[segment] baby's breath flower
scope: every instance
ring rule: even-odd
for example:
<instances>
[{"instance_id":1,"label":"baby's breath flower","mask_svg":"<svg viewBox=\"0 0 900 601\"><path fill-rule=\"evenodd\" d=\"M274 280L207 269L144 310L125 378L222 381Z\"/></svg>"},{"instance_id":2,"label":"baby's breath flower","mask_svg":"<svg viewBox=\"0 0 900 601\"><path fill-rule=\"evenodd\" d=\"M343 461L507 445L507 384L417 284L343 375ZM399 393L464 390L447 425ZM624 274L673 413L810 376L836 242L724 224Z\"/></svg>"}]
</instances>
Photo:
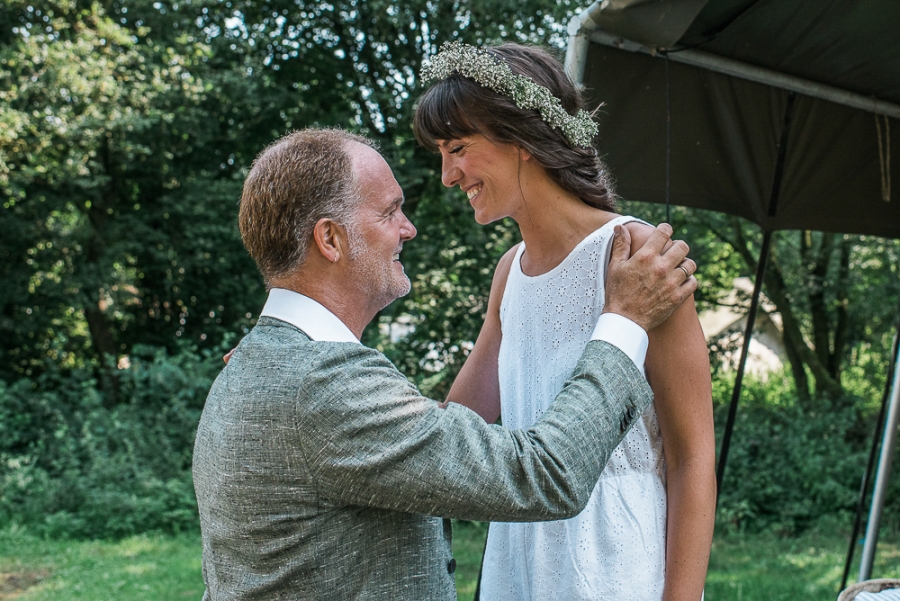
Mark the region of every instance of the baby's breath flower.
<instances>
[{"instance_id":1,"label":"baby's breath flower","mask_svg":"<svg viewBox=\"0 0 900 601\"><path fill-rule=\"evenodd\" d=\"M421 77L424 83L446 79L455 73L471 79L480 84L512 99L518 107L527 110L538 110L543 120L552 127L560 129L569 142L574 146L589 147L598 130L597 125L585 111L581 110L573 117L562 106L560 99L554 96L547 88L536 83L526 76L515 74L507 64L499 60L484 50L458 42L448 42L443 45L440 52L422 67Z\"/></svg>"}]
</instances>

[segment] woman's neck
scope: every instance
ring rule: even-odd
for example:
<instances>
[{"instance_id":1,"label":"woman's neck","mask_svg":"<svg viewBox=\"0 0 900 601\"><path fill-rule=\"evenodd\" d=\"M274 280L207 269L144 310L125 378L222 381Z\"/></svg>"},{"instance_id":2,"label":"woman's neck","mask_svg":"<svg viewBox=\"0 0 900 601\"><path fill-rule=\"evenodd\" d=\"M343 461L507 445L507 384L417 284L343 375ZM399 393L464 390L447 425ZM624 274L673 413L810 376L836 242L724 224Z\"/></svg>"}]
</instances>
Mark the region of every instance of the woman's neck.
<instances>
[{"instance_id":1,"label":"woman's neck","mask_svg":"<svg viewBox=\"0 0 900 601\"><path fill-rule=\"evenodd\" d=\"M578 198L555 185L550 185L543 190L535 189L523 199L523 209L513 216L519 226L526 247L521 266L526 275L533 276L548 272L560 264L585 237L615 217L614 213L590 207Z\"/></svg>"}]
</instances>

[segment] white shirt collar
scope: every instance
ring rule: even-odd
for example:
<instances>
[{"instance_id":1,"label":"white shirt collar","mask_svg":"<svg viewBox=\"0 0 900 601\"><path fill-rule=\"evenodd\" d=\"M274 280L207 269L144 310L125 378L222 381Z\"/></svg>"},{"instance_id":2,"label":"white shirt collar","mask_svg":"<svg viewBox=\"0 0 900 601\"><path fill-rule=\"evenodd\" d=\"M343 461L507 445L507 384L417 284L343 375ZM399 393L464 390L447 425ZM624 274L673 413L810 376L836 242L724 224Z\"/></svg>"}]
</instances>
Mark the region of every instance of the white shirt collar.
<instances>
[{"instance_id":1,"label":"white shirt collar","mask_svg":"<svg viewBox=\"0 0 900 601\"><path fill-rule=\"evenodd\" d=\"M260 317L272 317L289 323L304 331L313 341L334 342L350 342L359 343L359 341L347 326L334 314L320 303L308 297L286 289L272 288Z\"/></svg>"}]
</instances>

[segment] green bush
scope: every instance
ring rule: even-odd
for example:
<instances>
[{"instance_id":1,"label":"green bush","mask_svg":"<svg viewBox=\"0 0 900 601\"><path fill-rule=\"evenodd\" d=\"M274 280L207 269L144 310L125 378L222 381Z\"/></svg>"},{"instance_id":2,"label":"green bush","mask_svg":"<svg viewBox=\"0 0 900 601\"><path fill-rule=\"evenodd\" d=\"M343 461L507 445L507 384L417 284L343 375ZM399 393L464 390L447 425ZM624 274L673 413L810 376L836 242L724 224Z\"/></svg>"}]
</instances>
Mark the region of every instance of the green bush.
<instances>
[{"instance_id":1,"label":"green bush","mask_svg":"<svg viewBox=\"0 0 900 601\"><path fill-rule=\"evenodd\" d=\"M860 399L818 400L810 407L801 407L795 400L789 377L773 374L768 380L746 382L740 401L718 508L719 521L741 529L759 530L771 527L789 534L802 531L826 515L840 515L850 525L867 460L876 418L875 411ZM900 508L900 478L894 477L885 516L888 521L895 520ZM720 441L728 410L727 402L716 406L717 437ZM719 394L718 399L730 398L730 385L718 381Z\"/></svg>"},{"instance_id":2,"label":"green bush","mask_svg":"<svg viewBox=\"0 0 900 601\"><path fill-rule=\"evenodd\" d=\"M48 370L38 381L20 380L11 385L0 383L0 521L25 525L33 531L55 537L118 537L148 531L183 531L197 528L197 513L190 472L194 435L206 395L221 365L221 353L198 354L187 350L171 357L163 350L146 347L135 350L130 368L118 370L118 404L108 407L92 378L81 372L64 373Z\"/></svg>"},{"instance_id":3,"label":"green bush","mask_svg":"<svg viewBox=\"0 0 900 601\"><path fill-rule=\"evenodd\" d=\"M87 372L47 370L39 379L0 384L0 526L17 523L36 533L59 538L116 538L149 531L177 532L197 529L197 512L191 477L191 456L196 428L207 392L222 365L220 351L202 354L190 349L170 357L164 350L145 347L131 355L132 366L118 371L118 404L110 405ZM743 391L719 505L719 523L745 530L775 529L789 534L801 531L829 514L850 524L874 428L876 408L859 400L834 402L817 401L814 409L797 404L788 374L774 374L766 381L748 381ZM900 506L900 477L893 478L884 520L896 524ZM730 385L725 374L714 381L714 397L721 400L730 398ZM728 405L721 401L716 408L717 433L720 440Z\"/></svg>"}]
</instances>

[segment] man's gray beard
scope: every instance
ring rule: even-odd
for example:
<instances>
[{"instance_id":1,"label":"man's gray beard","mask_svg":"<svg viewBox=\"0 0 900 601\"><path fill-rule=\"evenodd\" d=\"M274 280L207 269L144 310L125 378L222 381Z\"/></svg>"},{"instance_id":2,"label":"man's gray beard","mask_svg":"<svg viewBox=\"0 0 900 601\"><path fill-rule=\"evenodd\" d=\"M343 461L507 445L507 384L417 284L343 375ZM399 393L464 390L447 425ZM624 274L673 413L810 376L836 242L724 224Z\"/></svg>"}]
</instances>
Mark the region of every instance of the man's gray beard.
<instances>
[{"instance_id":1,"label":"man's gray beard","mask_svg":"<svg viewBox=\"0 0 900 601\"><path fill-rule=\"evenodd\" d=\"M349 257L360 267L359 280L360 286L367 295L374 300L378 299L383 308L395 300L409 293L411 289L411 283L406 273L401 281L394 277L392 265L387 271L378 267L378 261L371 249L360 237L356 235L355 228L352 224L346 224L349 241Z\"/></svg>"}]
</instances>

